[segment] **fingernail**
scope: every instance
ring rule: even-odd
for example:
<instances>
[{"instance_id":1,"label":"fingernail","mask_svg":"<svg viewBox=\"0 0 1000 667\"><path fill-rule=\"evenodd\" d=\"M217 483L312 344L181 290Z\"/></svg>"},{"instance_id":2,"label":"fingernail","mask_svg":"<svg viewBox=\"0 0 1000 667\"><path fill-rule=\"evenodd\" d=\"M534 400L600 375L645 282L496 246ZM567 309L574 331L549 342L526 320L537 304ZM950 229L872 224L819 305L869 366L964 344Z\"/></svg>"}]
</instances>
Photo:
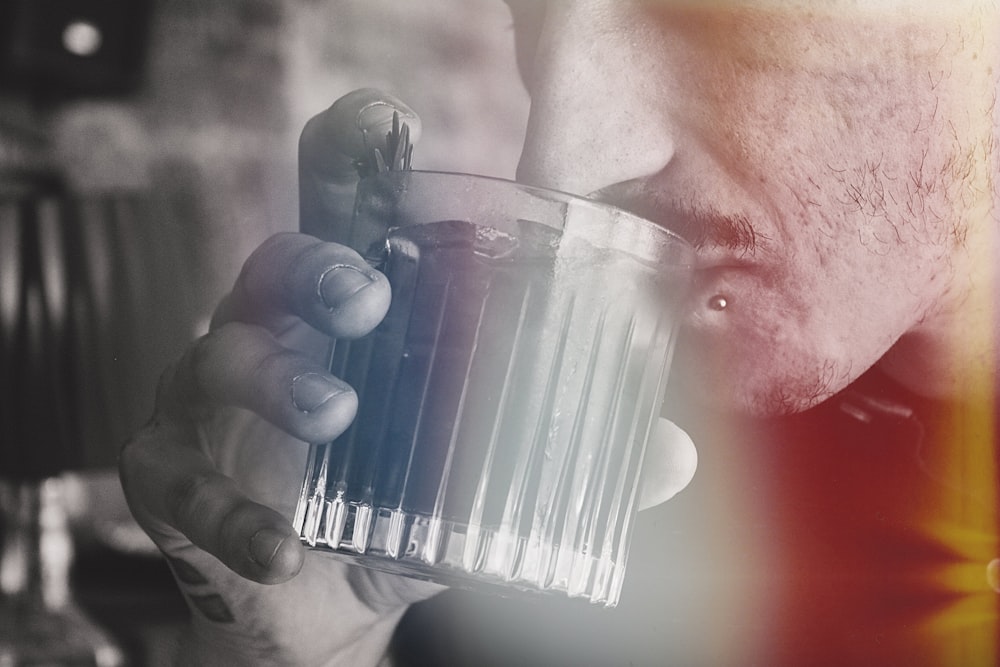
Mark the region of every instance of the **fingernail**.
<instances>
[{"instance_id":1,"label":"fingernail","mask_svg":"<svg viewBox=\"0 0 1000 667\"><path fill-rule=\"evenodd\" d=\"M334 311L342 307L363 289L375 281L360 268L345 264L330 267L321 275L318 286L318 292L321 300L329 310Z\"/></svg>"},{"instance_id":2,"label":"fingernail","mask_svg":"<svg viewBox=\"0 0 1000 667\"><path fill-rule=\"evenodd\" d=\"M405 105L397 100L379 100L370 103L359 109L356 120L357 126L363 133L371 133L376 136L380 136L388 132L391 128L394 113L398 113L401 122L411 122L416 119L416 114Z\"/></svg>"},{"instance_id":3,"label":"fingernail","mask_svg":"<svg viewBox=\"0 0 1000 667\"><path fill-rule=\"evenodd\" d=\"M289 537L287 534L271 528L263 528L258 531L251 537L249 545L249 555L251 560L258 565L265 568L269 567L278 551L285 540Z\"/></svg>"},{"instance_id":4,"label":"fingernail","mask_svg":"<svg viewBox=\"0 0 1000 667\"><path fill-rule=\"evenodd\" d=\"M318 373L309 372L295 377L292 382L291 393L292 401L296 408L305 413L313 412L326 403L333 397L344 392L343 388L329 378Z\"/></svg>"}]
</instances>

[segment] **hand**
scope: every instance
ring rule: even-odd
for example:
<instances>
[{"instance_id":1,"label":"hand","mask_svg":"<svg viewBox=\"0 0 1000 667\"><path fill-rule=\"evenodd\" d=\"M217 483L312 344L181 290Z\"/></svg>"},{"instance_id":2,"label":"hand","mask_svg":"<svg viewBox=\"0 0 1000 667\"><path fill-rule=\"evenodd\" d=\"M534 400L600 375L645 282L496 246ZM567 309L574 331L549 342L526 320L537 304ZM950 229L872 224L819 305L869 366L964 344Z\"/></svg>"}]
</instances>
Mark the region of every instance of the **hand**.
<instances>
[{"instance_id":1,"label":"hand","mask_svg":"<svg viewBox=\"0 0 1000 667\"><path fill-rule=\"evenodd\" d=\"M376 326L387 310L391 292L385 278L349 249L314 237L333 238L328 222L349 217L356 177L353 162L364 154L363 130L383 136L396 109L411 127L413 141L419 136L419 120L404 104L376 91L364 90L347 95L306 125L300 146L302 229L315 235L281 234L267 241L248 259L230 295L219 305L209 334L195 342L162 377L153 418L121 450L121 480L134 516L165 554L192 609L192 630L182 650L185 664L375 664L381 658L398 619L409 604L441 590L438 586L349 566L324 556L305 552L288 520L294 511L309 442L327 442L341 433L354 417L357 400L352 389L326 371L322 361L330 337L348 338L363 335ZM688 437L663 421L651 448L640 505L649 506L667 499L688 484L697 459Z\"/></svg>"},{"instance_id":2,"label":"hand","mask_svg":"<svg viewBox=\"0 0 1000 667\"><path fill-rule=\"evenodd\" d=\"M282 234L268 240L248 259L231 293L218 308L209 334L195 342L162 377L152 420L123 447L120 465L122 483L133 514L167 558L192 610L192 630L183 647L183 664L374 664L381 658L396 623L408 604L435 593L439 588L422 582L379 574L305 552L290 523L309 443L334 439L352 421L358 400L350 387L328 374L321 361L330 337L350 338L368 333L384 316L390 299L389 283L350 249L300 234ZM360 155L359 122L376 134L389 125L394 108L412 117L406 105L374 91L357 91L311 121L303 134L303 184L322 184L329 220L337 221L337 190L352 191L353 160Z\"/></svg>"}]
</instances>

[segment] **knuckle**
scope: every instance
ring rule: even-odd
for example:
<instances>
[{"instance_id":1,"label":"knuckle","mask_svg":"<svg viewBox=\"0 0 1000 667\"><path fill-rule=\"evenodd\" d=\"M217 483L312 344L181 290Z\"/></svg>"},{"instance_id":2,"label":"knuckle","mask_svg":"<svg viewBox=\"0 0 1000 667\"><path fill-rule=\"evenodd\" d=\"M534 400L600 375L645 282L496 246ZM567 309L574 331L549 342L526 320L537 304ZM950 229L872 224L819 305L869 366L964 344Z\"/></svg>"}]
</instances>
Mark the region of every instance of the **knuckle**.
<instances>
[{"instance_id":1,"label":"knuckle","mask_svg":"<svg viewBox=\"0 0 1000 667\"><path fill-rule=\"evenodd\" d=\"M175 405L184 412L190 413L195 406L207 404L208 392L203 381L211 372L212 363L215 353L215 343L219 338L223 329L218 329L200 338L187 348L178 364L175 379L170 385L171 389L167 395L168 399L167 408Z\"/></svg>"},{"instance_id":2,"label":"knuckle","mask_svg":"<svg viewBox=\"0 0 1000 667\"><path fill-rule=\"evenodd\" d=\"M141 479L151 471L162 465L160 448L157 447L160 432L168 427L155 414L143 427L123 441L119 449L118 462L119 474L123 481L130 481L134 479Z\"/></svg>"},{"instance_id":3,"label":"knuckle","mask_svg":"<svg viewBox=\"0 0 1000 667\"><path fill-rule=\"evenodd\" d=\"M158 401L162 400L163 396L168 394L176 379L181 362L181 357L167 365L160 375L158 379L156 395Z\"/></svg>"},{"instance_id":4,"label":"knuckle","mask_svg":"<svg viewBox=\"0 0 1000 667\"><path fill-rule=\"evenodd\" d=\"M243 301L251 303L268 297L276 275L282 274L282 258L287 256L289 248L302 243L303 236L292 232L282 232L270 236L255 249L244 262L233 291L242 296Z\"/></svg>"},{"instance_id":5,"label":"knuckle","mask_svg":"<svg viewBox=\"0 0 1000 667\"><path fill-rule=\"evenodd\" d=\"M296 375L292 367L296 364L296 355L288 350L276 349L267 352L258 357L253 364L248 373L251 385L266 388L279 385L284 378Z\"/></svg>"},{"instance_id":6,"label":"knuckle","mask_svg":"<svg viewBox=\"0 0 1000 667\"><path fill-rule=\"evenodd\" d=\"M226 485L229 479L219 473L206 471L183 477L175 482L167 491L165 500L167 511L174 524L181 527L200 524L218 512L217 506L223 498L222 490Z\"/></svg>"},{"instance_id":7,"label":"knuckle","mask_svg":"<svg viewBox=\"0 0 1000 667\"><path fill-rule=\"evenodd\" d=\"M183 355L168 365L160 375L158 381L155 393L154 413L139 433L145 434L156 429L161 423L161 413L171 414L175 412L179 403L178 398L185 393L185 388L179 385L182 381L182 369L186 360L187 350Z\"/></svg>"},{"instance_id":8,"label":"knuckle","mask_svg":"<svg viewBox=\"0 0 1000 667\"><path fill-rule=\"evenodd\" d=\"M287 253L289 248L298 246L305 242L308 238L297 232L284 231L273 234L264 240L251 254L245 262L244 268L254 269L263 266L270 266L275 262L277 257Z\"/></svg>"},{"instance_id":9,"label":"knuckle","mask_svg":"<svg viewBox=\"0 0 1000 667\"><path fill-rule=\"evenodd\" d=\"M190 381L197 383L212 357L215 342L222 336L224 331L229 329L232 325L228 324L200 337L186 349L178 365L178 371L176 375L186 373Z\"/></svg>"},{"instance_id":10,"label":"knuckle","mask_svg":"<svg viewBox=\"0 0 1000 667\"><path fill-rule=\"evenodd\" d=\"M123 490L127 497L131 496L134 480L140 477L143 466L143 460L142 445L145 439L140 432L124 440L120 448L118 459L118 470Z\"/></svg>"},{"instance_id":11,"label":"knuckle","mask_svg":"<svg viewBox=\"0 0 1000 667\"><path fill-rule=\"evenodd\" d=\"M119 448L119 452L118 461L120 469L126 469L131 472L135 467L136 449L141 446L142 438L141 433L134 433L125 439L121 444Z\"/></svg>"},{"instance_id":12,"label":"knuckle","mask_svg":"<svg viewBox=\"0 0 1000 667\"><path fill-rule=\"evenodd\" d=\"M228 322L197 340L187 351L185 357L186 366L190 375L190 380L200 396L211 393L207 390L213 385L213 381L220 373L229 372L240 356L252 351L260 345L262 329L258 326L235 322Z\"/></svg>"}]
</instances>

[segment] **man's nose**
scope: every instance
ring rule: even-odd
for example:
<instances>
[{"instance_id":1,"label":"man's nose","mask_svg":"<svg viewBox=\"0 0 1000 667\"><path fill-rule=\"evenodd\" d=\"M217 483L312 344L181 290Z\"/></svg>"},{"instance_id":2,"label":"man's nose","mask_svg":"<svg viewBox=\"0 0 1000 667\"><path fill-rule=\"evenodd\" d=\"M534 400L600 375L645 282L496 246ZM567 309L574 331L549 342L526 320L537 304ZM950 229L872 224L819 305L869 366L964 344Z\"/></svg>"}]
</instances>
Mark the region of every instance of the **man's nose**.
<instances>
[{"instance_id":1,"label":"man's nose","mask_svg":"<svg viewBox=\"0 0 1000 667\"><path fill-rule=\"evenodd\" d=\"M573 0L547 2L530 73L531 109L525 143L516 175L521 182L586 195L611 185L652 175L662 170L673 157L676 148L671 120L667 53L651 26L644 24L633 3L616 0Z\"/></svg>"}]
</instances>

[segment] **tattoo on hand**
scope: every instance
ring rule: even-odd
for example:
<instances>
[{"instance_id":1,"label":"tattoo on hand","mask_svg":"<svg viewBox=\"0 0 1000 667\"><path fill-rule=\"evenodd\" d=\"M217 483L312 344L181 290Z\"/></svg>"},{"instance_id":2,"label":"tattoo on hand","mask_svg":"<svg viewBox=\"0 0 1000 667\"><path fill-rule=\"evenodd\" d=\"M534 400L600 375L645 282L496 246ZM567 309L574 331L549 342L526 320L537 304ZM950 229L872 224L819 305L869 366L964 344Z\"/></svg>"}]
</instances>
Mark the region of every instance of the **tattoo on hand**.
<instances>
[{"instance_id":1,"label":"tattoo on hand","mask_svg":"<svg viewBox=\"0 0 1000 667\"><path fill-rule=\"evenodd\" d=\"M167 560L175 576L179 582L189 585L203 585L209 583L206 577L202 574L193 566L184 560L167 556Z\"/></svg>"},{"instance_id":2,"label":"tattoo on hand","mask_svg":"<svg viewBox=\"0 0 1000 667\"><path fill-rule=\"evenodd\" d=\"M232 623L235 619L230 610L220 595L216 594L198 595L187 594L188 598L194 606L208 619L214 622L225 624Z\"/></svg>"},{"instance_id":3,"label":"tattoo on hand","mask_svg":"<svg viewBox=\"0 0 1000 667\"><path fill-rule=\"evenodd\" d=\"M226 624L234 622L235 618L228 606L220 595L213 593L196 595L186 590L188 586L196 587L210 584L209 580L191 564L184 560L168 556L167 560L177 580L181 584L180 588L192 605L196 609L209 620L217 623Z\"/></svg>"}]
</instances>

